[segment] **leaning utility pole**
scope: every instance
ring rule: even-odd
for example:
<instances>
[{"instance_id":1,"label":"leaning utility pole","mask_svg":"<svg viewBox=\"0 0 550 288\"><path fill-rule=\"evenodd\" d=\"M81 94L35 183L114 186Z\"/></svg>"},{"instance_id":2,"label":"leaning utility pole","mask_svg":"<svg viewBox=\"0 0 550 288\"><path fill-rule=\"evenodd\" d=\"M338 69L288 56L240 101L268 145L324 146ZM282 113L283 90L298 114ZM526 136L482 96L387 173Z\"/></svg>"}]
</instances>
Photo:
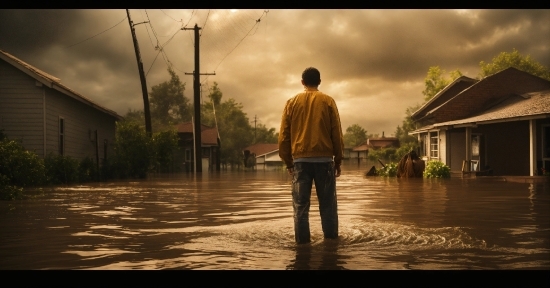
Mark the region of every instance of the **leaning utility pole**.
<instances>
[{"instance_id":1,"label":"leaning utility pole","mask_svg":"<svg viewBox=\"0 0 550 288\"><path fill-rule=\"evenodd\" d=\"M131 30L135 51L138 67L141 83L144 105L144 112L145 120L146 132L149 137L152 135L152 129L150 112L149 105L148 94L145 75L144 73L143 64L141 59L140 52L136 36L134 26L140 24L148 22L143 22L135 24L131 21L130 14L128 9L126 9L128 19Z\"/></svg>"},{"instance_id":2,"label":"leaning utility pole","mask_svg":"<svg viewBox=\"0 0 550 288\"><path fill-rule=\"evenodd\" d=\"M199 64L200 60L199 53L199 30L202 29L195 24L194 28L180 28L183 30L194 30L195 40L195 68L193 73L184 73L187 75L194 75L193 87L194 89L194 135L194 142L195 150L194 148L195 160L195 173L202 173L202 141L201 136L202 128L201 130L200 103L200 75L215 75L215 73L206 73L202 74L200 73Z\"/></svg>"}]
</instances>

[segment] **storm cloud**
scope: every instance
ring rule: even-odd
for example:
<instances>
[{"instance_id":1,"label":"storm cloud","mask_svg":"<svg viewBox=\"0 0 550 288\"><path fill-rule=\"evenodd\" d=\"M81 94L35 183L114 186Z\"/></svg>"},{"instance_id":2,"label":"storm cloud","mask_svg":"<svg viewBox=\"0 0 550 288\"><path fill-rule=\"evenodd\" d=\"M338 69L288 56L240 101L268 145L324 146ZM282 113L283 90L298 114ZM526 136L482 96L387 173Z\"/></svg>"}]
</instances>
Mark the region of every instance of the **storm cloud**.
<instances>
[{"instance_id":1,"label":"storm cloud","mask_svg":"<svg viewBox=\"0 0 550 288\"><path fill-rule=\"evenodd\" d=\"M183 28L192 28L196 23L200 28L200 72L217 74L201 77L204 98L215 81L223 93L223 99L233 98L241 104L252 122L255 115L261 124L278 129L284 102L303 89L300 83L301 72L311 65L321 70L322 83L318 89L336 98L344 129L353 124L359 124L370 133L392 135L403 119L407 107L422 103L425 76L430 66L438 66L448 72L458 68L465 76L478 77L480 61L489 62L501 52L510 52L515 49L550 68L550 10L249 10L187 10L129 9L135 28L149 88L169 79L167 70L170 64L186 85L185 95L192 101L193 91L191 74L194 69L194 32ZM61 79L62 83L97 103L122 115L130 109L143 109L140 81L126 10L0 10L0 49L5 51L40 69Z\"/></svg>"}]
</instances>

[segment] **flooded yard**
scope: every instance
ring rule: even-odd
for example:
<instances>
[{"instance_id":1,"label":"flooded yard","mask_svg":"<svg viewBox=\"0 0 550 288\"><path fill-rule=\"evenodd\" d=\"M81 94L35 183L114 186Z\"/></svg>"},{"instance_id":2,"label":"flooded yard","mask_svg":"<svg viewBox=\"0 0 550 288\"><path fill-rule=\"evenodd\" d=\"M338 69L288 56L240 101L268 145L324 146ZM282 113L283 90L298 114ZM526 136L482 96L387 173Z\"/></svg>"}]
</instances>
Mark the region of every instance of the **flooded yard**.
<instances>
[{"instance_id":1,"label":"flooded yard","mask_svg":"<svg viewBox=\"0 0 550 288\"><path fill-rule=\"evenodd\" d=\"M199 177L187 174L154 177L140 181L111 182L70 187L45 188L43 193L29 199L0 202L0 227L2 234L0 241L0 269L245 269L377 269L392 270L415 269L423 270L442 269L550 269L550 188L548 182L535 184L506 182L502 178L400 179L363 176L367 168L344 167L342 175L337 181L340 238L336 240L323 240L316 199L313 195L310 216L312 244L294 245L290 177L282 171L262 171L206 173Z\"/></svg>"}]
</instances>

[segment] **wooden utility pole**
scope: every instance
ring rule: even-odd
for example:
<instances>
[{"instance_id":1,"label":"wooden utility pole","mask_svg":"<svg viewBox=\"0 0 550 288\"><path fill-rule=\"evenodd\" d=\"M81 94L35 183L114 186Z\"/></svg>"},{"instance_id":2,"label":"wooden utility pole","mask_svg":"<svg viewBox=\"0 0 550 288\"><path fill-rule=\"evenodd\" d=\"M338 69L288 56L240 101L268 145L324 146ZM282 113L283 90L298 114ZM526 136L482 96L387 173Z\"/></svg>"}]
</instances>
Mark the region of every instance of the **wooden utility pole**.
<instances>
[{"instance_id":1,"label":"wooden utility pole","mask_svg":"<svg viewBox=\"0 0 550 288\"><path fill-rule=\"evenodd\" d=\"M215 73L207 73L201 74L199 67L200 60L199 53L199 30L202 29L195 24L194 28L180 28L183 30L194 30L195 42L195 68L193 73L184 73L187 75L193 75L194 77L193 85L194 91L194 142L195 150L194 148L195 160L195 173L202 173L202 143L201 134L202 130L201 128L200 105L200 75L215 75Z\"/></svg>"},{"instance_id":2,"label":"wooden utility pole","mask_svg":"<svg viewBox=\"0 0 550 288\"><path fill-rule=\"evenodd\" d=\"M149 137L152 135L152 129L150 112L149 105L148 94L145 75L144 72L143 65L137 40L134 27L136 25L148 22L143 22L135 24L131 21L130 14L128 9L126 9L128 19L131 30L135 51L138 67L141 83L143 97L146 132Z\"/></svg>"}]
</instances>

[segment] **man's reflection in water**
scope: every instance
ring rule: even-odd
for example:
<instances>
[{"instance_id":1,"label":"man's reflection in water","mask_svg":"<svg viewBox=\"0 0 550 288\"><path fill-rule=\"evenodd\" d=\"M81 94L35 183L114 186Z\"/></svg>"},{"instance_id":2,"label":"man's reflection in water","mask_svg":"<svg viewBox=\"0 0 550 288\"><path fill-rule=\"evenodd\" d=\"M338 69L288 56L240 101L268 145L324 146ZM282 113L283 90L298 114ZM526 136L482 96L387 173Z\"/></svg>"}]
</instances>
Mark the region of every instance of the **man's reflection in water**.
<instances>
[{"instance_id":1,"label":"man's reflection in water","mask_svg":"<svg viewBox=\"0 0 550 288\"><path fill-rule=\"evenodd\" d=\"M347 264L342 260L347 257L338 254L339 239L324 239L322 243L315 243L299 244L295 246L296 258L290 264L286 266L286 270L348 270L341 265Z\"/></svg>"}]
</instances>

